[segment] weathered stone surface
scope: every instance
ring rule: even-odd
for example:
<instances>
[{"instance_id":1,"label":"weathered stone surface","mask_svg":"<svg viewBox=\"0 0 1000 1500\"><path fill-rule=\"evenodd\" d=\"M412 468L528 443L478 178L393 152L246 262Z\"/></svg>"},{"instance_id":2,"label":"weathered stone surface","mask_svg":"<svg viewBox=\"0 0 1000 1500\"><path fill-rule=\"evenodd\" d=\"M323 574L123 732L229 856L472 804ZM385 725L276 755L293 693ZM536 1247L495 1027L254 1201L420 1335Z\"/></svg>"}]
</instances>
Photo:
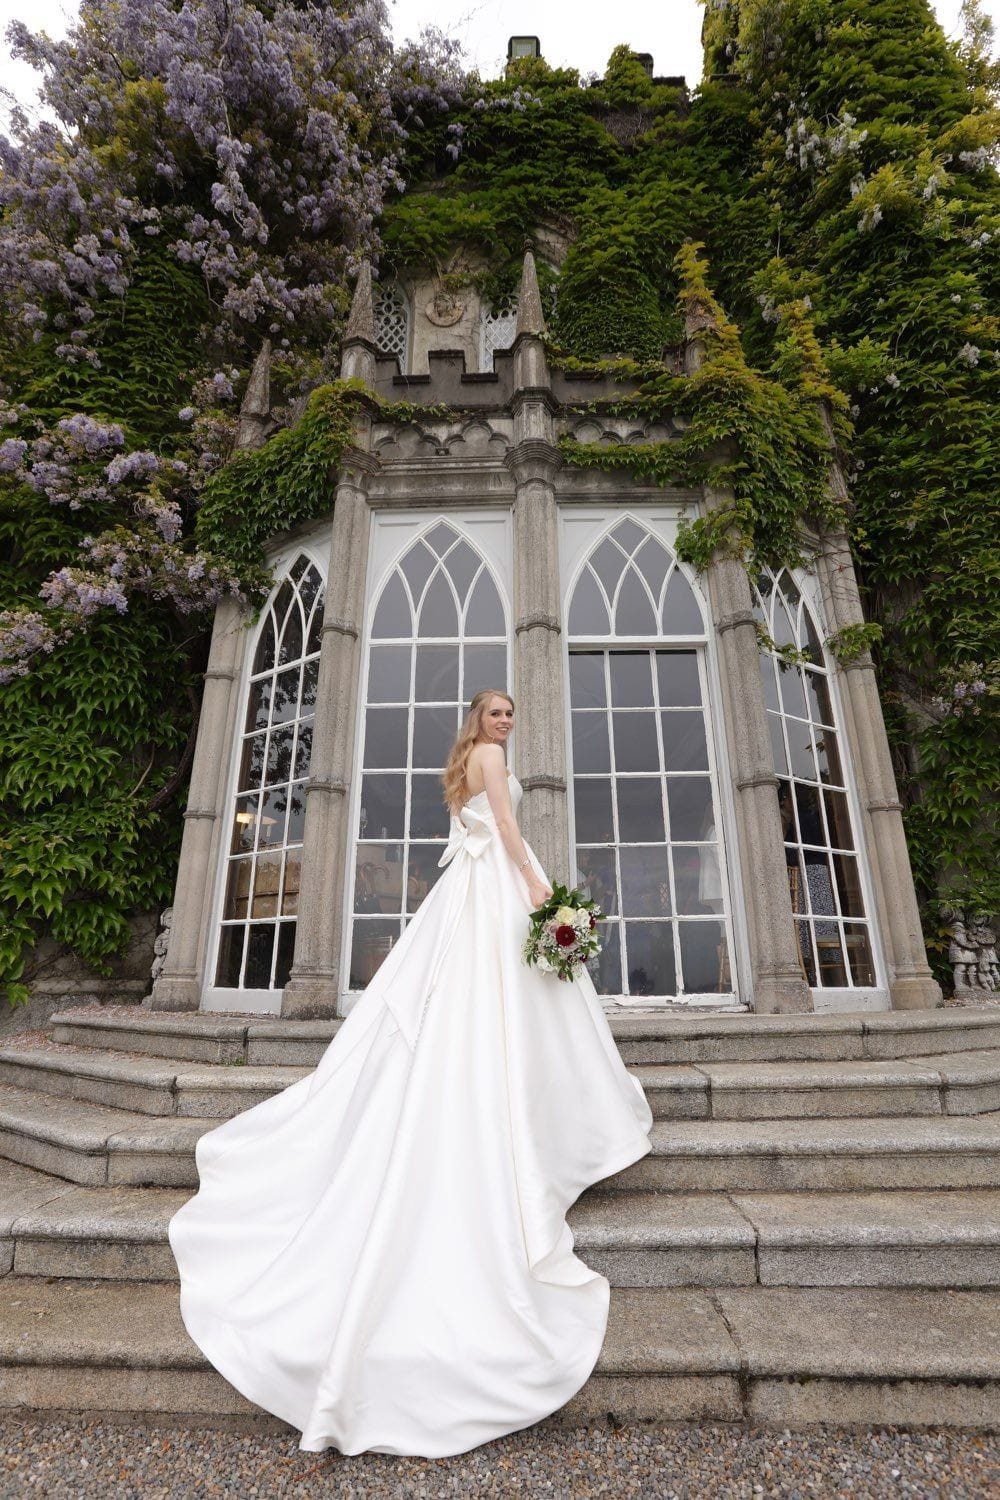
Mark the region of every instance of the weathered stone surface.
<instances>
[{"instance_id":1,"label":"weathered stone surface","mask_svg":"<svg viewBox=\"0 0 1000 1500\"><path fill-rule=\"evenodd\" d=\"M766 1426L795 1428L819 1425L881 1427L981 1428L994 1431L1000 1428L1000 1382L993 1380L982 1384L932 1380L895 1381L883 1380L774 1379L766 1378L750 1381L745 1415L751 1422Z\"/></svg>"},{"instance_id":2,"label":"weathered stone surface","mask_svg":"<svg viewBox=\"0 0 1000 1500\"><path fill-rule=\"evenodd\" d=\"M614 1287L644 1287L750 1285L756 1281L753 1231L745 1219L723 1195L613 1194L588 1193L573 1207L568 1217L578 1253L588 1266L606 1276Z\"/></svg>"},{"instance_id":3,"label":"weathered stone surface","mask_svg":"<svg viewBox=\"0 0 1000 1500\"><path fill-rule=\"evenodd\" d=\"M947 1113L961 1115L1000 1110L1000 1049L936 1054L918 1059L922 1066L934 1067L941 1077L944 1106Z\"/></svg>"},{"instance_id":4,"label":"weathered stone surface","mask_svg":"<svg viewBox=\"0 0 1000 1500\"><path fill-rule=\"evenodd\" d=\"M839 1061L804 1061L781 1063L705 1063L698 1065L710 1082L710 1111L714 1119L748 1120L799 1117L861 1117L941 1114L940 1074L925 1064L910 1061Z\"/></svg>"},{"instance_id":5,"label":"weathered stone surface","mask_svg":"<svg viewBox=\"0 0 1000 1500\"><path fill-rule=\"evenodd\" d=\"M635 1065L630 1069L641 1083L654 1116L665 1118L706 1118L709 1112L708 1095L708 1083L704 1073L692 1066L655 1066Z\"/></svg>"},{"instance_id":6,"label":"weathered stone surface","mask_svg":"<svg viewBox=\"0 0 1000 1500\"><path fill-rule=\"evenodd\" d=\"M707 1295L692 1291L661 1291L645 1289L626 1289L613 1292L606 1338L595 1369L600 1374L681 1374L735 1372L739 1369L739 1355L721 1314Z\"/></svg>"},{"instance_id":7,"label":"weathered stone surface","mask_svg":"<svg viewBox=\"0 0 1000 1500\"><path fill-rule=\"evenodd\" d=\"M0 1157L0 1236L9 1236L20 1219L42 1205L74 1192L72 1184Z\"/></svg>"},{"instance_id":8,"label":"weathered stone surface","mask_svg":"<svg viewBox=\"0 0 1000 1500\"><path fill-rule=\"evenodd\" d=\"M541 1424L563 1426L605 1420L610 1412L619 1422L662 1421L739 1421L744 1413L738 1379L734 1375L612 1376L595 1374L569 1402Z\"/></svg>"}]
</instances>

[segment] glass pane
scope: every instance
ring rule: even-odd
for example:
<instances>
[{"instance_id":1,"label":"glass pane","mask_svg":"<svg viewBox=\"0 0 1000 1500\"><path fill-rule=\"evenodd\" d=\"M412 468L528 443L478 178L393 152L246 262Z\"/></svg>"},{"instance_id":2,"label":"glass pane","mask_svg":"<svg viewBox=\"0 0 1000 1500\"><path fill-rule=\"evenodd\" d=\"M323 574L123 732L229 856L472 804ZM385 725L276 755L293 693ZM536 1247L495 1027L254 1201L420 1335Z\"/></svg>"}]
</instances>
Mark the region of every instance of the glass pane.
<instances>
[{"instance_id":1,"label":"glass pane","mask_svg":"<svg viewBox=\"0 0 1000 1500\"><path fill-rule=\"evenodd\" d=\"M783 707L786 714L803 719L808 716L801 672L798 668L779 663L779 677Z\"/></svg>"},{"instance_id":2,"label":"glass pane","mask_svg":"<svg viewBox=\"0 0 1000 1500\"><path fill-rule=\"evenodd\" d=\"M654 842L664 840L662 800L662 784L659 778L617 779L616 784L620 842L625 843Z\"/></svg>"},{"instance_id":3,"label":"glass pane","mask_svg":"<svg viewBox=\"0 0 1000 1500\"><path fill-rule=\"evenodd\" d=\"M669 916L671 912L667 850L663 844L645 847L622 847L619 851L621 883L622 911L628 916Z\"/></svg>"},{"instance_id":4,"label":"glass pane","mask_svg":"<svg viewBox=\"0 0 1000 1500\"><path fill-rule=\"evenodd\" d=\"M354 912L365 914L382 914L399 913L402 905L402 847L397 843L383 844L359 843L356 850L355 867Z\"/></svg>"},{"instance_id":5,"label":"glass pane","mask_svg":"<svg viewBox=\"0 0 1000 1500\"><path fill-rule=\"evenodd\" d=\"M808 910L808 901L805 875L798 851L794 849L786 847L787 870L792 909L794 914L806 914Z\"/></svg>"},{"instance_id":6,"label":"glass pane","mask_svg":"<svg viewBox=\"0 0 1000 1500\"><path fill-rule=\"evenodd\" d=\"M621 637L659 635L657 621L652 603L643 585L630 567L618 598L615 614L615 633Z\"/></svg>"},{"instance_id":7,"label":"glass pane","mask_svg":"<svg viewBox=\"0 0 1000 1500\"><path fill-rule=\"evenodd\" d=\"M791 762L791 771L794 776L811 781L817 781L817 770L813 754L810 725L803 721L786 718L785 725Z\"/></svg>"},{"instance_id":8,"label":"glass pane","mask_svg":"<svg viewBox=\"0 0 1000 1500\"><path fill-rule=\"evenodd\" d=\"M823 782L838 786L845 785L835 730L816 728L816 745L820 776Z\"/></svg>"},{"instance_id":9,"label":"glass pane","mask_svg":"<svg viewBox=\"0 0 1000 1500\"><path fill-rule=\"evenodd\" d=\"M673 945L673 928L670 922L627 922L626 927L627 973L628 991L632 996L645 995L667 996L676 994L675 963Z\"/></svg>"},{"instance_id":10,"label":"glass pane","mask_svg":"<svg viewBox=\"0 0 1000 1500\"><path fill-rule=\"evenodd\" d=\"M698 915L721 911L723 903L723 893L721 869L717 846L713 843L695 846L684 846L673 848L674 877L677 912L682 915Z\"/></svg>"},{"instance_id":11,"label":"glass pane","mask_svg":"<svg viewBox=\"0 0 1000 1500\"><path fill-rule=\"evenodd\" d=\"M733 986L729 965L725 932L721 923L709 922L680 922L679 929L683 983L683 991L688 994L714 994L732 992Z\"/></svg>"},{"instance_id":12,"label":"glass pane","mask_svg":"<svg viewBox=\"0 0 1000 1500\"><path fill-rule=\"evenodd\" d=\"M795 791L801 843L825 846L826 842L819 804L819 793L816 787L795 783Z\"/></svg>"},{"instance_id":13,"label":"glass pane","mask_svg":"<svg viewBox=\"0 0 1000 1500\"><path fill-rule=\"evenodd\" d=\"M604 995L622 995L620 936L620 923L616 922L598 922L598 931L602 945L601 950L596 959L591 961L588 968L598 993Z\"/></svg>"},{"instance_id":14,"label":"glass pane","mask_svg":"<svg viewBox=\"0 0 1000 1500\"><path fill-rule=\"evenodd\" d=\"M627 517L617 525L612 533L614 540L628 553L633 553L648 533L631 518ZM654 541L652 545L658 545Z\"/></svg>"},{"instance_id":15,"label":"glass pane","mask_svg":"<svg viewBox=\"0 0 1000 1500\"><path fill-rule=\"evenodd\" d=\"M248 852L253 849L255 836L259 797L255 794L247 796L237 796L230 853L235 854Z\"/></svg>"},{"instance_id":16,"label":"glass pane","mask_svg":"<svg viewBox=\"0 0 1000 1500\"><path fill-rule=\"evenodd\" d=\"M585 569L575 587L569 615L569 634L576 636L604 637L612 634L607 608L596 581L589 569Z\"/></svg>"},{"instance_id":17,"label":"glass pane","mask_svg":"<svg viewBox=\"0 0 1000 1500\"><path fill-rule=\"evenodd\" d=\"M414 774L411 783L410 835L414 838L446 838L449 830L450 816L442 800L442 791L440 777L436 775Z\"/></svg>"},{"instance_id":18,"label":"glass pane","mask_svg":"<svg viewBox=\"0 0 1000 1500\"><path fill-rule=\"evenodd\" d=\"M289 797L287 787L280 787L264 792L261 800L260 829L258 840L258 847L281 845L284 839Z\"/></svg>"},{"instance_id":19,"label":"glass pane","mask_svg":"<svg viewBox=\"0 0 1000 1500\"><path fill-rule=\"evenodd\" d=\"M446 552L456 540L457 534L451 526L442 521L436 524L426 536L424 540L439 556Z\"/></svg>"},{"instance_id":20,"label":"glass pane","mask_svg":"<svg viewBox=\"0 0 1000 1500\"><path fill-rule=\"evenodd\" d=\"M427 767L443 769L457 733L458 725L457 710L452 707L426 707L417 705L414 710L413 751L412 764L417 767Z\"/></svg>"},{"instance_id":21,"label":"glass pane","mask_svg":"<svg viewBox=\"0 0 1000 1500\"><path fill-rule=\"evenodd\" d=\"M293 749L295 731L293 726L287 725L273 728L269 736L266 773L267 782L272 785L290 780L292 775Z\"/></svg>"},{"instance_id":22,"label":"glass pane","mask_svg":"<svg viewBox=\"0 0 1000 1500\"><path fill-rule=\"evenodd\" d=\"M620 548L609 538L605 538L590 556L590 565L603 585L609 600L613 599L616 586L626 565L626 559Z\"/></svg>"},{"instance_id":23,"label":"glass pane","mask_svg":"<svg viewBox=\"0 0 1000 1500\"><path fill-rule=\"evenodd\" d=\"M356 919L353 932L349 983L350 989L363 989L368 985L399 936L400 932L399 920L375 919Z\"/></svg>"},{"instance_id":24,"label":"glass pane","mask_svg":"<svg viewBox=\"0 0 1000 1500\"><path fill-rule=\"evenodd\" d=\"M481 559L464 539L447 554L446 565L460 599L465 599L474 578L482 563Z\"/></svg>"},{"instance_id":25,"label":"glass pane","mask_svg":"<svg viewBox=\"0 0 1000 1500\"><path fill-rule=\"evenodd\" d=\"M320 591L322 581L318 570L311 564L307 564L304 574L300 582L298 591L306 617L308 617Z\"/></svg>"},{"instance_id":26,"label":"glass pane","mask_svg":"<svg viewBox=\"0 0 1000 1500\"><path fill-rule=\"evenodd\" d=\"M502 645L466 644L464 650L464 676L462 702L467 705L477 692L486 689L506 690L508 678L507 649Z\"/></svg>"},{"instance_id":27,"label":"glass pane","mask_svg":"<svg viewBox=\"0 0 1000 1500\"><path fill-rule=\"evenodd\" d=\"M308 775L310 767L313 732L313 725L312 720L299 722L293 775L295 779L303 779Z\"/></svg>"},{"instance_id":28,"label":"glass pane","mask_svg":"<svg viewBox=\"0 0 1000 1500\"><path fill-rule=\"evenodd\" d=\"M825 675L807 670L804 674L810 715L815 722L831 726L834 724L831 695Z\"/></svg>"},{"instance_id":29,"label":"glass pane","mask_svg":"<svg viewBox=\"0 0 1000 1500\"><path fill-rule=\"evenodd\" d=\"M248 914L248 906L252 860L247 857L230 861L224 908L224 919L244 919Z\"/></svg>"},{"instance_id":30,"label":"glass pane","mask_svg":"<svg viewBox=\"0 0 1000 1500\"><path fill-rule=\"evenodd\" d=\"M701 635L704 630L702 615L689 582L680 569L675 567L667 587L662 614L662 632L665 636L680 635Z\"/></svg>"},{"instance_id":31,"label":"glass pane","mask_svg":"<svg viewBox=\"0 0 1000 1500\"><path fill-rule=\"evenodd\" d=\"M298 897L300 888L301 856L301 851L297 849L286 852L284 880L282 891L281 913L284 917L297 914Z\"/></svg>"},{"instance_id":32,"label":"glass pane","mask_svg":"<svg viewBox=\"0 0 1000 1500\"><path fill-rule=\"evenodd\" d=\"M665 712L661 714L663 741L664 765L668 772L707 770L709 765L704 717L700 711L681 711Z\"/></svg>"},{"instance_id":33,"label":"glass pane","mask_svg":"<svg viewBox=\"0 0 1000 1500\"><path fill-rule=\"evenodd\" d=\"M782 726L782 716L768 710L767 716L768 726L771 741L773 765L777 774L783 776L788 775L788 765Z\"/></svg>"},{"instance_id":34,"label":"glass pane","mask_svg":"<svg viewBox=\"0 0 1000 1500\"><path fill-rule=\"evenodd\" d=\"M614 852L610 849L577 848L575 883L592 899L596 901L601 911L608 916L617 915L618 909Z\"/></svg>"},{"instance_id":35,"label":"glass pane","mask_svg":"<svg viewBox=\"0 0 1000 1500\"><path fill-rule=\"evenodd\" d=\"M404 638L412 636L413 632L410 604L398 573L394 572L383 590L375 615L372 628L372 637L377 638Z\"/></svg>"},{"instance_id":36,"label":"glass pane","mask_svg":"<svg viewBox=\"0 0 1000 1500\"><path fill-rule=\"evenodd\" d=\"M430 584L420 609L419 630L420 637L458 637L458 619L455 602L451 587L444 573L438 571Z\"/></svg>"},{"instance_id":37,"label":"glass pane","mask_svg":"<svg viewBox=\"0 0 1000 1500\"><path fill-rule=\"evenodd\" d=\"M701 705L701 689L696 651L679 651L673 652L657 651L656 662L660 707L664 708Z\"/></svg>"},{"instance_id":38,"label":"glass pane","mask_svg":"<svg viewBox=\"0 0 1000 1500\"><path fill-rule=\"evenodd\" d=\"M244 742L238 779L238 791L258 790L261 784L265 760L265 749L266 735L262 732L247 738Z\"/></svg>"},{"instance_id":39,"label":"glass pane","mask_svg":"<svg viewBox=\"0 0 1000 1500\"><path fill-rule=\"evenodd\" d=\"M493 577L484 569L477 582L468 605L465 620L465 633L470 636L503 636L505 632L505 623L499 595Z\"/></svg>"},{"instance_id":40,"label":"glass pane","mask_svg":"<svg viewBox=\"0 0 1000 1500\"><path fill-rule=\"evenodd\" d=\"M278 851L260 855L255 864L253 901L250 915L255 919L262 919L277 916L282 854Z\"/></svg>"},{"instance_id":41,"label":"glass pane","mask_svg":"<svg viewBox=\"0 0 1000 1500\"><path fill-rule=\"evenodd\" d=\"M274 988L283 988L287 983L291 972L293 961L296 924L292 922L285 922L278 925L277 932L277 951L275 963Z\"/></svg>"},{"instance_id":42,"label":"glass pane","mask_svg":"<svg viewBox=\"0 0 1000 1500\"><path fill-rule=\"evenodd\" d=\"M299 694L301 675L301 668L297 666L278 673L275 679L274 697L272 707L272 722L284 722L296 718L299 708Z\"/></svg>"},{"instance_id":43,"label":"glass pane","mask_svg":"<svg viewBox=\"0 0 1000 1500\"><path fill-rule=\"evenodd\" d=\"M860 987L871 987L876 983L873 958L867 928L859 924L846 923L844 927L844 941L850 965L853 984Z\"/></svg>"},{"instance_id":44,"label":"glass pane","mask_svg":"<svg viewBox=\"0 0 1000 1500\"><path fill-rule=\"evenodd\" d=\"M363 776L359 828L360 835L382 839L398 839L404 836L405 779L403 775L372 774Z\"/></svg>"},{"instance_id":45,"label":"glass pane","mask_svg":"<svg viewBox=\"0 0 1000 1500\"><path fill-rule=\"evenodd\" d=\"M273 678L269 676L252 683L250 688L245 731L250 732L262 728L268 723L273 682Z\"/></svg>"},{"instance_id":46,"label":"glass pane","mask_svg":"<svg viewBox=\"0 0 1000 1500\"><path fill-rule=\"evenodd\" d=\"M716 833L711 782L709 777L698 776L668 779L668 806L670 821L670 836L672 841L714 841Z\"/></svg>"},{"instance_id":47,"label":"glass pane","mask_svg":"<svg viewBox=\"0 0 1000 1500\"><path fill-rule=\"evenodd\" d=\"M846 793L827 789L824 792L831 846L842 849L854 849L848 803Z\"/></svg>"},{"instance_id":48,"label":"glass pane","mask_svg":"<svg viewBox=\"0 0 1000 1500\"><path fill-rule=\"evenodd\" d=\"M805 850L802 855L810 909L814 916L835 916L836 907L832 881L828 858L825 854L815 851Z\"/></svg>"},{"instance_id":49,"label":"glass pane","mask_svg":"<svg viewBox=\"0 0 1000 1500\"><path fill-rule=\"evenodd\" d=\"M216 977L217 986L225 988L238 988L246 928L242 925L233 927L223 927L220 936L220 946Z\"/></svg>"},{"instance_id":50,"label":"glass pane","mask_svg":"<svg viewBox=\"0 0 1000 1500\"><path fill-rule=\"evenodd\" d=\"M459 695L459 648L457 643L453 645L432 645L422 644L417 647L415 678L415 701L423 703L444 702L457 704Z\"/></svg>"},{"instance_id":51,"label":"glass pane","mask_svg":"<svg viewBox=\"0 0 1000 1500\"><path fill-rule=\"evenodd\" d=\"M318 653L320 649L324 619L324 603L322 595L314 606L308 627L308 635L305 648L307 654Z\"/></svg>"},{"instance_id":52,"label":"glass pane","mask_svg":"<svg viewBox=\"0 0 1000 1500\"><path fill-rule=\"evenodd\" d=\"M279 664L285 664L296 661L303 655L304 624L299 603L295 599L285 620L279 654Z\"/></svg>"},{"instance_id":53,"label":"glass pane","mask_svg":"<svg viewBox=\"0 0 1000 1500\"><path fill-rule=\"evenodd\" d=\"M266 989L271 987L271 973L275 934L274 924L270 923L252 924L248 930L246 965L244 976L243 987L247 989Z\"/></svg>"},{"instance_id":54,"label":"glass pane","mask_svg":"<svg viewBox=\"0 0 1000 1500\"><path fill-rule=\"evenodd\" d=\"M660 769L660 758L655 719L653 712L615 712L613 716L616 770L620 772L651 771L657 773Z\"/></svg>"},{"instance_id":55,"label":"glass pane","mask_svg":"<svg viewBox=\"0 0 1000 1500\"><path fill-rule=\"evenodd\" d=\"M604 658L603 653L572 653L569 658L570 697L573 708L604 707L606 700L605 687Z\"/></svg>"},{"instance_id":56,"label":"glass pane","mask_svg":"<svg viewBox=\"0 0 1000 1500\"><path fill-rule=\"evenodd\" d=\"M440 844L427 845L411 844L409 850L409 859L407 883L407 912L415 912L443 872L437 867L443 851Z\"/></svg>"},{"instance_id":57,"label":"glass pane","mask_svg":"<svg viewBox=\"0 0 1000 1500\"><path fill-rule=\"evenodd\" d=\"M779 815L783 839L787 842L798 842L798 832L795 820L793 796L790 782L783 780L779 780L778 793Z\"/></svg>"},{"instance_id":58,"label":"glass pane","mask_svg":"<svg viewBox=\"0 0 1000 1500\"><path fill-rule=\"evenodd\" d=\"M407 646L372 646L370 656L367 700L372 703L391 703L408 702L410 697L410 670L411 648Z\"/></svg>"},{"instance_id":59,"label":"glass pane","mask_svg":"<svg viewBox=\"0 0 1000 1500\"><path fill-rule=\"evenodd\" d=\"M572 716L573 768L577 773L610 771L610 755L608 737L607 717L604 711L574 712Z\"/></svg>"},{"instance_id":60,"label":"glass pane","mask_svg":"<svg viewBox=\"0 0 1000 1500\"><path fill-rule=\"evenodd\" d=\"M410 548L400 563L400 567L410 585L413 599L419 602L425 586L436 566L436 556L419 540L414 546Z\"/></svg>"},{"instance_id":61,"label":"glass pane","mask_svg":"<svg viewBox=\"0 0 1000 1500\"><path fill-rule=\"evenodd\" d=\"M814 932L819 970L819 984L825 987L846 987L850 982L841 944L840 927L834 923L815 924Z\"/></svg>"},{"instance_id":62,"label":"glass pane","mask_svg":"<svg viewBox=\"0 0 1000 1500\"><path fill-rule=\"evenodd\" d=\"M780 713L782 708L778 692L776 676L777 665L774 658L768 655L760 657L760 665L762 689L766 707L770 710Z\"/></svg>"},{"instance_id":63,"label":"glass pane","mask_svg":"<svg viewBox=\"0 0 1000 1500\"><path fill-rule=\"evenodd\" d=\"M613 652L610 657L611 693L612 704L617 707L651 707L653 702L650 652Z\"/></svg>"},{"instance_id":64,"label":"glass pane","mask_svg":"<svg viewBox=\"0 0 1000 1500\"><path fill-rule=\"evenodd\" d=\"M832 854L832 859L841 911L844 916L855 917L864 917L865 913L857 859L843 854Z\"/></svg>"},{"instance_id":65,"label":"glass pane","mask_svg":"<svg viewBox=\"0 0 1000 1500\"><path fill-rule=\"evenodd\" d=\"M634 563L638 566L649 586L653 598L658 605L665 578L671 563L671 559L665 547L654 538L648 538L635 556Z\"/></svg>"},{"instance_id":66,"label":"glass pane","mask_svg":"<svg viewBox=\"0 0 1000 1500\"><path fill-rule=\"evenodd\" d=\"M253 675L266 671L274 665L276 638L272 612L269 610L265 619L258 642L254 658Z\"/></svg>"},{"instance_id":67,"label":"glass pane","mask_svg":"<svg viewBox=\"0 0 1000 1500\"><path fill-rule=\"evenodd\" d=\"M804 919L796 922L800 960L804 974L809 985L813 987L817 986L817 971L812 947L811 924Z\"/></svg>"},{"instance_id":68,"label":"glass pane","mask_svg":"<svg viewBox=\"0 0 1000 1500\"><path fill-rule=\"evenodd\" d=\"M364 766L376 768L405 768L407 761L408 709L404 707L394 708L371 708L367 710L364 753Z\"/></svg>"},{"instance_id":69,"label":"glass pane","mask_svg":"<svg viewBox=\"0 0 1000 1500\"><path fill-rule=\"evenodd\" d=\"M577 841L581 843L603 843L612 841L614 837L611 802L611 786L609 781L602 778L584 779L576 777L574 783L575 827Z\"/></svg>"},{"instance_id":70,"label":"glass pane","mask_svg":"<svg viewBox=\"0 0 1000 1500\"><path fill-rule=\"evenodd\" d=\"M286 844L301 843L303 838L307 795L305 785L301 783L293 783L291 787L288 816L288 823L285 835Z\"/></svg>"},{"instance_id":71,"label":"glass pane","mask_svg":"<svg viewBox=\"0 0 1000 1500\"><path fill-rule=\"evenodd\" d=\"M300 712L308 712L315 708L317 692L319 669L319 661L318 657L305 662L303 667Z\"/></svg>"}]
</instances>

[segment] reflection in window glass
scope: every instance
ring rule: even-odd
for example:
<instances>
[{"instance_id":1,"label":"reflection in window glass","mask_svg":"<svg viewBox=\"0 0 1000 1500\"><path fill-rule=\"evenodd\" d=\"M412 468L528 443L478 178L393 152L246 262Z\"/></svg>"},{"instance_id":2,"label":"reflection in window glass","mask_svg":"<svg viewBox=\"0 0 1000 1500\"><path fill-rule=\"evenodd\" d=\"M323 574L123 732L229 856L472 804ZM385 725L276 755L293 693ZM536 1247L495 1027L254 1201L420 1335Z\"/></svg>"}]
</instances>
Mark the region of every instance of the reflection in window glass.
<instances>
[{"instance_id":1,"label":"reflection in window glass","mask_svg":"<svg viewBox=\"0 0 1000 1500\"><path fill-rule=\"evenodd\" d=\"M701 647L663 645L664 636L702 636L705 624L690 584L663 543L631 518L624 518L597 544L579 576L569 603L569 681L577 881L607 914L599 929L607 947L589 967L599 992L630 999L731 994L730 944L716 784L710 766ZM614 638L627 637L630 645L614 646Z\"/></svg>"},{"instance_id":2,"label":"reflection in window glass","mask_svg":"<svg viewBox=\"0 0 1000 1500\"><path fill-rule=\"evenodd\" d=\"M508 658L505 617L497 585L482 557L450 523L438 521L409 548L382 585L374 613L367 665L361 788L354 859L349 982L351 989L365 988L442 871L437 867L449 829L449 814L442 801L440 775L464 713L475 693L486 687L507 688Z\"/></svg>"},{"instance_id":3,"label":"reflection in window glass","mask_svg":"<svg viewBox=\"0 0 1000 1500\"><path fill-rule=\"evenodd\" d=\"M802 972L810 986L824 988L870 987L876 983L870 928L864 903L859 864L828 677L819 637L802 594L785 570L776 575L764 572L756 582L755 607L758 618L775 645L790 647L800 658L790 662L774 652L761 653L760 664L776 772L779 779L779 807Z\"/></svg>"},{"instance_id":4,"label":"reflection in window glass","mask_svg":"<svg viewBox=\"0 0 1000 1500\"><path fill-rule=\"evenodd\" d=\"M218 987L245 990L284 988L292 961L311 742L323 593L322 576L305 555L299 555L275 593L261 621L253 657L242 742L238 750L237 792L234 801L216 977Z\"/></svg>"}]
</instances>

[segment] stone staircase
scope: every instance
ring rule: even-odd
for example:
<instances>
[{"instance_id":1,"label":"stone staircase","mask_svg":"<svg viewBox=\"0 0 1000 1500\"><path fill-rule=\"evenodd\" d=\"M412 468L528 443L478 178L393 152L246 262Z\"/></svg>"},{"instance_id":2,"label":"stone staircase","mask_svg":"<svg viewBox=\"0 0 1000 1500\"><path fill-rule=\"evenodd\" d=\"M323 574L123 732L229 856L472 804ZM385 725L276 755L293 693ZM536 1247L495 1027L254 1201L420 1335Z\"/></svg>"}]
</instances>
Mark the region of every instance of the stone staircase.
<instances>
[{"instance_id":1,"label":"stone staircase","mask_svg":"<svg viewBox=\"0 0 1000 1500\"><path fill-rule=\"evenodd\" d=\"M624 1060L641 1080L656 1116L652 1154L584 1195L569 1213L578 1251L614 1287L608 1335L594 1376L559 1418L755 1420L783 1425L835 1422L1000 1426L1000 1011L950 1011L802 1016L615 1014L610 1021ZM151 1412L201 1416L261 1414L206 1363L182 1326L166 1223L198 1183L193 1150L199 1134L297 1080L315 1066L339 1024L232 1015L169 1014L124 1006L65 1011L52 1017L49 1036L0 1042L0 1407Z\"/></svg>"}]
</instances>

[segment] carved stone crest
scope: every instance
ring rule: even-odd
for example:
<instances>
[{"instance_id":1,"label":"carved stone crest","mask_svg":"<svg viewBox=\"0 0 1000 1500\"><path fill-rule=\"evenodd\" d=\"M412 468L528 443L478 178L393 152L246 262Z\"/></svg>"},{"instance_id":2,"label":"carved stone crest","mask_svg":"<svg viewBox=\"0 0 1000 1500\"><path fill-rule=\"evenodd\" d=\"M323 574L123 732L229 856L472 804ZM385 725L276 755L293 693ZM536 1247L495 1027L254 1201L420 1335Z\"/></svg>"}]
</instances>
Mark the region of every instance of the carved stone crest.
<instances>
[{"instance_id":1,"label":"carved stone crest","mask_svg":"<svg viewBox=\"0 0 1000 1500\"><path fill-rule=\"evenodd\" d=\"M451 327L461 319L466 309L466 303L443 284L439 283L430 301L425 305L425 315L432 324L439 327Z\"/></svg>"}]
</instances>

